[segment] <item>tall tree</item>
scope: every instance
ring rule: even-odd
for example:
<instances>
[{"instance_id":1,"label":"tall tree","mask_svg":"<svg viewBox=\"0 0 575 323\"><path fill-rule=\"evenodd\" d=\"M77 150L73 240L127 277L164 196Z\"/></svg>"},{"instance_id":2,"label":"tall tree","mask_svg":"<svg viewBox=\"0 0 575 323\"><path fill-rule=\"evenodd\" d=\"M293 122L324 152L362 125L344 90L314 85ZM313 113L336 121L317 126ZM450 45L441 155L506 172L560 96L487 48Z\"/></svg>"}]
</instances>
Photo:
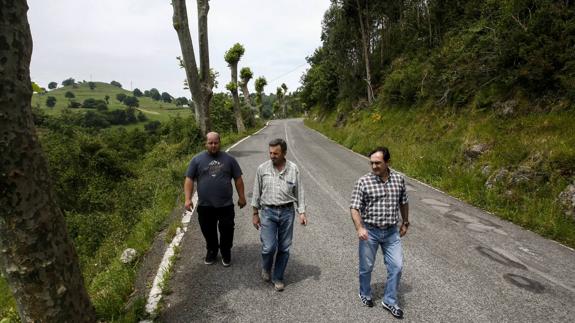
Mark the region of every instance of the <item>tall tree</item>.
<instances>
[{"instance_id":1,"label":"tall tree","mask_svg":"<svg viewBox=\"0 0 575 323\"><path fill-rule=\"evenodd\" d=\"M211 126L209 114L210 102L213 95L212 91L214 84L210 71L208 37L208 26L207 19L209 8L209 0L197 0L198 22L200 68L198 69L195 58L194 49L189 29L186 5L186 0L173 0L172 4L174 12L173 17L173 26L177 33L182 53L182 59L186 74L187 79L194 103L196 115L196 121L204 135L211 130Z\"/></svg>"},{"instance_id":2,"label":"tall tree","mask_svg":"<svg viewBox=\"0 0 575 323\"><path fill-rule=\"evenodd\" d=\"M231 82L227 85L227 89L232 93L234 104L234 115L236 120L236 124L238 132L242 132L245 131L245 127L243 121L237 88L238 88L237 75L237 66L239 61L245 52L244 48L240 43L236 43L225 53L224 58L228 64L230 68L231 72Z\"/></svg>"},{"instance_id":3,"label":"tall tree","mask_svg":"<svg viewBox=\"0 0 575 323\"><path fill-rule=\"evenodd\" d=\"M0 5L0 85L0 170L0 263L0 267L15 297L20 317L22 322L96 322L95 312L85 290L76 252L68 235L62 211L56 204L47 165L36 135L30 105L32 92L29 68L32 48L32 40L27 17L27 5L25 0L1 0Z\"/></svg>"},{"instance_id":4,"label":"tall tree","mask_svg":"<svg viewBox=\"0 0 575 323\"><path fill-rule=\"evenodd\" d=\"M358 0L355 0L357 7L357 11L360 28L361 36L362 49L364 62L366 73L366 78L365 78L367 90L367 95L368 103L371 104L374 100L374 96L371 77L370 59L371 47L370 49L371 39L370 35L371 29L371 19L370 12L368 6L369 1L367 0L362 1ZM364 2L364 6L359 2Z\"/></svg>"},{"instance_id":5,"label":"tall tree","mask_svg":"<svg viewBox=\"0 0 575 323\"><path fill-rule=\"evenodd\" d=\"M281 117L284 118L286 117L284 106L284 93L282 87L277 87L276 92L277 103L275 111L281 112Z\"/></svg>"},{"instance_id":6,"label":"tall tree","mask_svg":"<svg viewBox=\"0 0 575 323\"><path fill-rule=\"evenodd\" d=\"M242 90L246 103L251 107L253 105L251 99L250 94L248 89L248 85L249 81L253 78L253 74L250 68L249 67L245 67L240 70L240 80L241 78L240 86Z\"/></svg>"},{"instance_id":7,"label":"tall tree","mask_svg":"<svg viewBox=\"0 0 575 323\"><path fill-rule=\"evenodd\" d=\"M262 76L258 77L255 81L255 88L257 95L257 101L260 117L262 116L263 100L262 96L263 96L264 87L267 85L267 80Z\"/></svg>"},{"instance_id":8,"label":"tall tree","mask_svg":"<svg viewBox=\"0 0 575 323\"><path fill-rule=\"evenodd\" d=\"M283 116L284 118L287 117L287 108L286 97L288 88L286 84L284 83L281 84L281 90L282 88L283 92L279 98L280 98L280 105L282 109Z\"/></svg>"}]
</instances>

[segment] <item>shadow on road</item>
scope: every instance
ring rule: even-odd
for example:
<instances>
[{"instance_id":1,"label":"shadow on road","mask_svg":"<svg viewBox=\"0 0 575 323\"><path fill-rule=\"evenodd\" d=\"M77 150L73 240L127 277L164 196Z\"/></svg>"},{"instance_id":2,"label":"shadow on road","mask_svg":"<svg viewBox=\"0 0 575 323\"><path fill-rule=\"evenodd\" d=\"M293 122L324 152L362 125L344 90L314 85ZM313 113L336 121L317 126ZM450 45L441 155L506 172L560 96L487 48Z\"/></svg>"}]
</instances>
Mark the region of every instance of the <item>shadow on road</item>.
<instances>
[{"instance_id":1,"label":"shadow on road","mask_svg":"<svg viewBox=\"0 0 575 323\"><path fill-rule=\"evenodd\" d=\"M227 318L231 320L237 319L235 310L241 302L250 299L255 300L277 295L281 293L273 291L273 285L262 281L261 275L260 244L255 244L234 246L232 250L232 265L226 268L221 265L221 260L218 256L218 263L211 265L203 265L203 259L194 259L191 268L180 268L188 274L176 276L184 278L177 278L170 281L170 289L179 297L170 301L169 307L164 309L160 318L160 322L171 322L208 321L212 319L223 320ZM315 280L319 279L321 272L320 267L304 264L298 261L297 257L291 256L285 276L286 288L286 293L298 283L311 277Z\"/></svg>"}]
</instances>

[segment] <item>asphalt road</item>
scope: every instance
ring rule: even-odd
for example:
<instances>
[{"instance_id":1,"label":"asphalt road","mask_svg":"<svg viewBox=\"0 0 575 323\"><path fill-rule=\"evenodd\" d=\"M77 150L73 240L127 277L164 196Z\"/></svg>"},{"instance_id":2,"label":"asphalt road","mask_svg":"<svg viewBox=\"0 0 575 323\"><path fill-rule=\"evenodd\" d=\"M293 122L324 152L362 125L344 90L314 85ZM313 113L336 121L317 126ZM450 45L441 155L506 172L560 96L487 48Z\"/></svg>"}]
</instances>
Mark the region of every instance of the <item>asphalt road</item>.
<instances>
[{"instance_id":1,"label":"asphalt road","mask_svg":"<svg viewBox=\"0 0 575 323\"><path fill-rule=\"evenodd\" d=\"M372 322L376 320L395 321L380 305L386 274L381 253L377 256L372 282L376 307L370 308L362 307L358 297L358 281L357 238L349 213L349 199L355 180L369 171L368 160L348 150L303 125L301 120L272 121L266 129L242 142L230 151L238 160L242 168L249 204L256 167L267 159L268 142L277 136L288 140L288 158L300 166L306 193L308 226L296 225L289 263L286 272L286 288L284 292L275 292L272 285L260 279L259 233L251 224L251 207L236 210L236 225L231 267L225 269L219 262L209 266L203 264L205 245L195 216L182 243L180 257L169 285L171 292L164 300L160 322L219 321L258 322ZM399 294L400 304L405 312L404 322L575 322L575 251L500 219L407 177L411 227L403 239L404 267Z\"/></svg>"}]
</instances>

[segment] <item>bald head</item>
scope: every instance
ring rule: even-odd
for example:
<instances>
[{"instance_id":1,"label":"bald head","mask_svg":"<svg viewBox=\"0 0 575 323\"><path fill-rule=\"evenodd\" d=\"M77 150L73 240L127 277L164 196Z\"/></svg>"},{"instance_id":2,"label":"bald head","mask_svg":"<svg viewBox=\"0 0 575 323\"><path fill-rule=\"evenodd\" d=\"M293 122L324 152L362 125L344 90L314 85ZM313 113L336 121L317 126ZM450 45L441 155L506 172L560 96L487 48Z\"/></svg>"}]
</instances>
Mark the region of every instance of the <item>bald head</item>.
<instances>
[{"instance_id":1,"label":"bald head","mask_svg":"<svg viewBox=\"0 0 575 323\"><path fill-rule=\"evenodd\" d=\"M216 132L209 132L206 136L206 148L208 152L212 155L214 155L218 153L220 149L220 135Z\"/></svg>"}]
</instances>

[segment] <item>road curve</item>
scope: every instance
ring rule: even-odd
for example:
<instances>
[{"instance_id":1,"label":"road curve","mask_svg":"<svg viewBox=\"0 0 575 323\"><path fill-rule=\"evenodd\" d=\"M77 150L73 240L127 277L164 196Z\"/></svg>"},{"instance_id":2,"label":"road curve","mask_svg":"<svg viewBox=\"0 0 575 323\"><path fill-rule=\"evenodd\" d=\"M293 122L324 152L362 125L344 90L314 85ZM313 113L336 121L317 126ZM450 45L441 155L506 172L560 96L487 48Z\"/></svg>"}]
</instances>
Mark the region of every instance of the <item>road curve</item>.
<instances>
[{"instance_id":1,"label":"road curve","mask_svg":"<svg viewBox=\"0 0 575 323\"><path fill-rule=\"evenodd\" d=\"M180 259L176 262L159 322L188 322L193 321L234 322L372 322L376 320L395 320L379 306L386 276L381 253L377 256L372 285L377 306L373 308L362 307L358 297L358 281L357 238L349 213L349 199L355 180L370 170L367 159L346 149L303 125L301 119L272 121L266 129L242 142L229 152L238 159L243 171L247 197L249 202L256 166L267 159L268 142L277 136L288 140L288 158L299 165L305 187L309 223L307 227L296 226L286 276L286 290L281 293L275 292L271 284L262 282L260 276L259 234L251 224L251 208L236 209L236 226L231 267L225 268L219 263L209 266L203 264L204 243L195 215L181 244ZM507 222L407 177L411 224L408 234L403 238L404 266L399 297L407 322L575 322L575 251Z\"/></svg>"}]
</instances>

